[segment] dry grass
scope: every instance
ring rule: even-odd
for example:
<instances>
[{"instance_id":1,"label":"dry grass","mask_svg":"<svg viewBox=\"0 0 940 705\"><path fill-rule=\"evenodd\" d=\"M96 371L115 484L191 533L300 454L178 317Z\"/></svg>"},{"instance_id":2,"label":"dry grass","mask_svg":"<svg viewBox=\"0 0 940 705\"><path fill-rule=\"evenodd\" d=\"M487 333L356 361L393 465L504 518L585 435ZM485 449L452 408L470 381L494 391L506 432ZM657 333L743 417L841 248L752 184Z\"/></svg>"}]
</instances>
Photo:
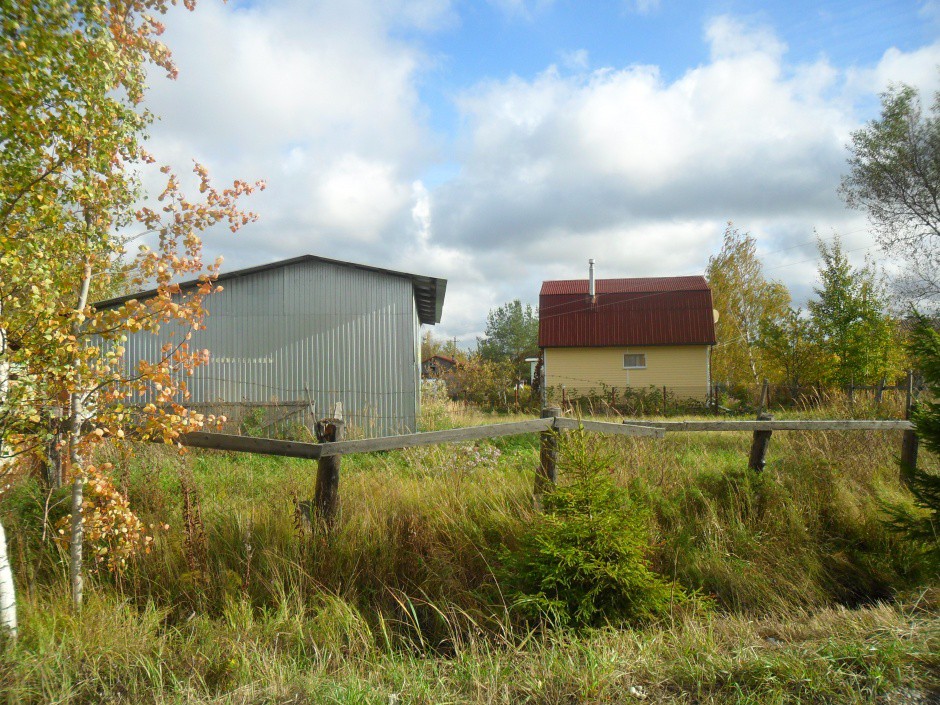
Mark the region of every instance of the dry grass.
<instances>
[{"instance_id":1,"label":"dry grass","mask_svg":"<svg viewBox=\"0 0 940 705\"><path fill-rule=\"evenodd\" d=\"M879 501L905 499L896 468L900 433L774 433L767 469L758 476L745 470L750 437L745 433L674 434L661 440L595 437L613 459L609 471L651 510L651 561L659 571L702 595L715 610L676 611L665 624L574 634L530 631L507 610L492 570L502 548L513 545L535 516L530 496L537 455L537 436L524 436L462 446L437 446L343 458L340 519L332 535L302 525L295 502L313 496L313 462L206 452L180 458L155 446L114 453L117 471L145 522L168 521L171 530L157 533L156 551L140 558L120 580L96 576L86 608L78 617L68 610L61 555L40 540L45 496L28 482L4 497L4 513L23 603L22 640L0 656L0 691L8 702L147 702L162 703L373 702L429 703L572 702L668 702L885 702L903 687L924 693L938 681L938 626L936 577L922 574L914 550L886 531L879 520ZM206 555L190 560L183 516L179 477L191 477L205 532ZM493 422L492 416L445 403L425 406L425 428ZM53 500L52 519L65 510Z\"/></svg>"}]
</instances>

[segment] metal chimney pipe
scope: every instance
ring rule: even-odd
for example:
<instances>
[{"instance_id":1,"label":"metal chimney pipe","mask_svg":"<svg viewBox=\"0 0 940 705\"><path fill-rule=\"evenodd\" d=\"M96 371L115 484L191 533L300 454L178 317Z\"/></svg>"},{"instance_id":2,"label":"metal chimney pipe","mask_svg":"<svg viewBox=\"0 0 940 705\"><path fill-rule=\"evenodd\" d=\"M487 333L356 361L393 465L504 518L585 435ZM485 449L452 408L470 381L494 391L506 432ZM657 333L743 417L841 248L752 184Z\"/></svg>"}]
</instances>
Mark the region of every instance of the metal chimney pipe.
<instances>
[{"instance_id":1,"label":"metal chimney pipe","mask_svg":"<svg viewBox=\"0 0 940 705\"><path fill-rule=\"evenodd\" d=\"M595 282L594 269L595 261L592 257L589 260L589 293L593 300L596 294L595 289Z\"/></svg>"}]
</instances>

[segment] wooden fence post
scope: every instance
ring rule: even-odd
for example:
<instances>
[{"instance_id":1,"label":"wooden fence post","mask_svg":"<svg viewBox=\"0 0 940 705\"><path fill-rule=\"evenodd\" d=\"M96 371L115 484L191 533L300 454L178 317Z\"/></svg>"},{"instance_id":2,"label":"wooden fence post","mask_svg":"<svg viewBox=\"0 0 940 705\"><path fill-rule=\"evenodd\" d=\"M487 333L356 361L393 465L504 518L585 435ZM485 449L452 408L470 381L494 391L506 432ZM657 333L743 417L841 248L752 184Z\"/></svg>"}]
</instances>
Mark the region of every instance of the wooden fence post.
<instances>
[{"instance_id":1,"label":"wooden fence post","mask_svg":"<svg viewBox=\"0 0 940 705\"><path fill-rule=\"evenodd\" d=\"M749 469L759 473L764 469L766 462L766 456L768 449L772 431L768 430L754 430L748 465ZM765 413L760 413L756 416L758 421L768 421L773 420L773 416Z\"/></svg>"},{"instance_id":2,"label":"wooden fence post","mask_svg":"<svg viewBox=\"0 0 940 705\"><path fill-rule=\"evenodd\" d=\"M902 439L901 460L901 478L903 483L908 484L912 474L916 469L918 454L918 439L914 430L904 430ZM907 374L905 410L905 419L910 420L914 400L913 377L913 371L909 370Z\"/></svg>"},{"instance_id":3,"label":"wooden fence post","mask_svg":"<svg viewBox=\"0 0 940 705\"><path fill-rule=\"evenodd\" d=\"M315 491L314 504L317 516L329 527L333 526L339 505L339 484L341 459L339 455L318 458L317 477ZM337 442L345 439L345 422L341 419L332 418L319 421L316 427L317 437L320 442Z\"/></svg>"},{"instance_id":4,"label":"wooden fence post","mask_svg":"<svg viewBox=\"0 0 940 705\"><path fill-rule=\"evenodd\" d=\"M663 389L663 416L666 417L667 415L667 388L664 384Z\"/></svg>"},{"instance_id":5,"label":"wooden fence post","mask_svg":"<svg viewBox=\"0 0 940 705\"><path fill-rule=\"evenodd\" d=\"M549 429L540 433L540 457L535 479L533 496L535 507L541 510L541 497L545 490L557 482L557 469L556 465L557 457L558 433L555 429ZM562 409L558 407L546 407L541 410L541 418L548 418L559 417L563 415Z\"/></svg>"},{"instance_id":6,"label":"wooden fence post","mask_svg":"<svg viewBox=\"0 0 940 705\"><path fill-rule=\"evenodd\" d=\"M883 397L883 393L886 387L886 378L883 376L876 387L875 394L875 402L878 406L882 403Z\"/></svg>"}]
</instances>

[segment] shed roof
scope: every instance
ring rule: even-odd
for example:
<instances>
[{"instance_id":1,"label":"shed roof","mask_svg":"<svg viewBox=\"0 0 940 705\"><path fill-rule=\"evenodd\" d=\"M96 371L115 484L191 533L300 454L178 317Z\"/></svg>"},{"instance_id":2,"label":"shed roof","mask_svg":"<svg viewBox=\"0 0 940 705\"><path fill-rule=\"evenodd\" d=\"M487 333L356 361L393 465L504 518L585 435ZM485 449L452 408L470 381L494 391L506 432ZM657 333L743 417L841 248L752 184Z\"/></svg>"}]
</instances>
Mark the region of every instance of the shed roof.
<instances>
[{"instance_id":1,"label":"shed roof","mask_svg":"<svg viewBox=\"0 0 940 705\"><path fill-rule=\"evenodd\" d=\"M446 289L447 280L428 276L415 274L344 261L308 254L267 264L226 272L219 275L215 281L222 282L296 264L307 262L319 262L410 279L412 283L419 320L423 324L433 325L440 322ZM132 299L150 298L157 293L156 288L95 303L96 308L106 308L118 305ZM181 289L192 289L200 284L199 278L179 283Z\"/></svg>"},{"instance_id":2,"label":"shed roof","mask_svg":"<svg viewBox=\"0 0 940 705\"><path fill-rule=\"evenodd\" d=\"M588 280L544 281L540 293L539 322L539 347L583 347L693 344L712 345L716 342L711 292L703 276L676 277L603 279L596 280L596 298L592 301L589 295Z\"/></svg>"}]
</instances>

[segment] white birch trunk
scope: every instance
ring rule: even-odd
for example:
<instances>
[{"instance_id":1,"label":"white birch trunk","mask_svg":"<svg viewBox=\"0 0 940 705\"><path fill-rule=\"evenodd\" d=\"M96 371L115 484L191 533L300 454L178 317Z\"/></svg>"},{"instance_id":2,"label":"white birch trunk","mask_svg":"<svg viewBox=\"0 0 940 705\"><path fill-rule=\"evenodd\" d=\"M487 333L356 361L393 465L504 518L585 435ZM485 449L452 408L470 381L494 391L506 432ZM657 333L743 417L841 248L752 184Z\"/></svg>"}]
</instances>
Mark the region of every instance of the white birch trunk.
<instances>
[{"instance_id":1,"label":"white birch trunk","mask_svg":"<svg viewBox=\"0 0 940 705\"><path fill-rule=\"evenodd\" d=\"M15 639L17 634L17 620L15 590L11 566L8 556L6 538L4 528L0 521L0 631L6 632L10 636ZM5 329L0 325L0 411L2 411L7 397L9 381L9 363L7 359L6 334ZM0 430L0 477L2 477L4 467L6 462L3 456L3 436Z\"/></svg>"},{"instance_id":2,"label":"white birch trunk","mask_svg":"<svg viewBox=\"0 0 940 705\"><path fill-rule=\"evenodd\" d=\"M68 447L69 459L74 476L72 481L70 548L70 583L73 606L76 610L81 609L83 597L83 536L84 532L83 509L83 493L86 476L79 450L79 442L81 431L83 407L82 393L80 387L70 394L70 414L68 436ZM77 309L82 312L87 305L91 276L91 263L86 258ZM77 339L81 328L76 322L73 331ZM76 369L81 363L75 362Z\"/></svg>"},{"instance_id":3,"label":"white birch trunk","mask_svg":"<svg viewBox=\"0 0 940 705\"><path fill-rule=\"evenodd\" d=\"M0 522L0 629L15 640L17 633L17 608L14 583L11 566L8 556L5 532L2 522Z\"/></svg>"}]
</instances>

